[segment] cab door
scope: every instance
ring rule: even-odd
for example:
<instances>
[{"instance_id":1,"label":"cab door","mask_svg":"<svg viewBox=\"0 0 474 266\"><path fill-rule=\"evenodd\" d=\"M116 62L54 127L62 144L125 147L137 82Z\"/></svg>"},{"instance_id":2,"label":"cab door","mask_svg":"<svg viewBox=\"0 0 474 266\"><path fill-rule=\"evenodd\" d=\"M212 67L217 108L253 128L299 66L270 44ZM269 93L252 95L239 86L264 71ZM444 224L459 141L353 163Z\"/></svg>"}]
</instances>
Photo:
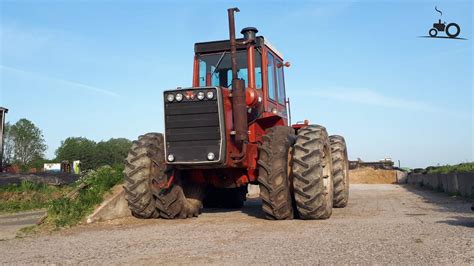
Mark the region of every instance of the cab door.
<instances>
[{"instance_id":1,"label":"cab door","mask_svg":"<svg viewBox=\"0 0 474 266\"><path fill-rule=\"evenodd\" d=\"M267 65L266 74L267 79L266 86L267 84L266 95L267 101L266 111L270 112L283 118L287 120L286 96L285 91L284 76L283 67L284 69L283 61L277 56L269 49L266 49L266 61Z\"/></svg>"}]
</instances>

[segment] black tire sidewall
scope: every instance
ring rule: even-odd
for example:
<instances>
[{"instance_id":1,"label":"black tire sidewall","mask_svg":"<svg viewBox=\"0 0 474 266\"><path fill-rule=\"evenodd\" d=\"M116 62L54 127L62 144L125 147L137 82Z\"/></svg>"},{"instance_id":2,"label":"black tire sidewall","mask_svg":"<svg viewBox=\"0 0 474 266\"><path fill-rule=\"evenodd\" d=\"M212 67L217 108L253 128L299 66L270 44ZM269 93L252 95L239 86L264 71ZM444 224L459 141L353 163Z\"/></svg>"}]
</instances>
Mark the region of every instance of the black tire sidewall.
<instances>
[{"instance_id":1,"label":"black tire sidewall","mask_svg":"<svg viewBox=\"0 0 474 266\"><path fill-rule=\"evenodd\" d=\"M460 28L458 24L455 23L451 23L447 25L445 31L447 36L451 38L456 38L460 33ZM456 34L450 34L449 29L451 27L455 27L456 29Z\"/></svg>"},{"instance_id":2,"label":"black tire sidewall","mask_svg":"<svg viewBox=\"0 0 474 266\"><path fill-rule=\"evenodd\" d=\"M267 219L274 220L285 220L294 218L293 199L291 189L290 175L288 173L288 154L295 141L294 131L291 127L283 126L277 126L267 130L265 135L259 148L259 175L260 197L262 200L262 208ZM284 179L281 183L275 182L275 177L280 177L282 175Z\"/></svg>"},{"instance_id":3,"label":"black tire sidewall","mask_svg":"<svg viewBox=\"0 0 474 266\"><path fill-rule=\"evenodd\" d=\"M435 28L433 28L429 30L429 33L430 37L436 37L438 32ZM430 32L434 31L436 33L433 34Z\"/></svg>"}]
</instances>

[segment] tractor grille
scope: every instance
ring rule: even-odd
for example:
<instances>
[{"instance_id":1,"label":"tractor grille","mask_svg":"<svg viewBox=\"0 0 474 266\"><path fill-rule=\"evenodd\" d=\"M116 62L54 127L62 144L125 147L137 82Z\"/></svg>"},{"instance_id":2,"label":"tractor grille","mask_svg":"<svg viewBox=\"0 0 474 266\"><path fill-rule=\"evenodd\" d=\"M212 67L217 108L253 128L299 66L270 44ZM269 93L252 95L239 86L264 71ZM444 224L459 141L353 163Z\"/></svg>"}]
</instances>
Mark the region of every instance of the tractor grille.
<instances>
[{"instance_id":1,"label":"tractor grille","mask_svg":"<svg viewBox=\"0 0 474 266\"><path fill-rule=\"evenodd\" d=\"M220 161L222 144L222 135L223 129L221 108L219 102L221 99L217 92L217 88L205 88L201 89L194 89L174 91L167 91L164 96L165 104L165 129L166 151L166 159L171 154L174 160L166 162L173 164L194 164L215 163ZM170 103L167 99L167 95L171 93L193 96L189 98L184 97L182 101L178 102L175 100ZM199 91L207 92L212 91L214 97L211 99L206 98L199 100L196 96ZM213 152L214 158L210 160L207 155Z\"/></svg>"}]
</instances>

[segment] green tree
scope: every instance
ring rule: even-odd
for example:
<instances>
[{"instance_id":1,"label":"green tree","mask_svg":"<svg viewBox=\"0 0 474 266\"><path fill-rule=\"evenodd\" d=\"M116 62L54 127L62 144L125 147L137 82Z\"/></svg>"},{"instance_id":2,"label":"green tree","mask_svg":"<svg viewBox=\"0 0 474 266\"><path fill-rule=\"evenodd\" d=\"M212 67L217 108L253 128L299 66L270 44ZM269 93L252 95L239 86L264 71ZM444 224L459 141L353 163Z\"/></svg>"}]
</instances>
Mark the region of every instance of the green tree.
<instances>
[{"instance_id":1,"label":"green tree","mask_svg":"<svg viewBox=\"0 0 474 266\"><path fill-rule=\"evenodd\" d=\"M62 141L60 146L55 152L56 156L56 160L61 161L67 161L71 162L75 160L81 160L81 169L93 169L97 167L96 156L96 148L97 144L93 141L83 137L70 137L63 141Z\"/></svg>"},{"instance_id":2,"label":"green tree","mask_svg":"<svg viewBox=\"0 0 474 266\"><path fill-rule=\"evenodd\" d=\"M37 127L30 121L23 118L18 121L9 128L9 135L13 143L13 148L14 160L19 163L23 165L28 165L33 159L40 158L44 157L44 153L47 148L41 130Z\"/></svg>"},{"instance_id":3,"label":"green tree","mask_svg":"<svg viewBox=\"0 0 474 266\"><path fill-rule=\"evenodd\" d=\"M98 166L107 165L114 166L119 164L123 164L124 159L125 159L132 144L130 140L123 138L113 138L106 141L102 141L97 144L96 151L96 158Z\"/></svg>"},{"instance_id":4,"label":"green tree","mask_svg":"<svg viewBox=\"0 0 474 266\"><path fill-rule=\"evenodd\" d=\"M77 160L81 160L81 169L95 169L101 166L106 165L114 166L121 165L127 155L132 143L130 140L123 138L110 139L107 141L102 141L98 143L83 137L70 137L63 141L62 141L60 146L56 151L56 161L62 161L66 160L70 162Z\"/></svg>"}]
</instances>

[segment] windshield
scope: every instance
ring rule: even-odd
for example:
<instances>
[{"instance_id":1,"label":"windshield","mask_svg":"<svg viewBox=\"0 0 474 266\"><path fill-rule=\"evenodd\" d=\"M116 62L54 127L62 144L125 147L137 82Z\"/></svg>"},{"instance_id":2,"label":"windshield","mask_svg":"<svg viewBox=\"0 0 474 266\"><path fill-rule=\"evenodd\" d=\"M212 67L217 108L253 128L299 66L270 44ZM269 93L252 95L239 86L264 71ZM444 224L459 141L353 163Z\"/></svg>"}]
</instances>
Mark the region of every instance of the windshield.
<instances>
[{"instance_id":1,"label":"windshield","mask_svg":"<svg viewBox=\"0 0 474 266\"><path fill-rule=\"evenodd\" d=\"M232 86L232 77L231 60L230 51L220 53L199 55L199 86L219 86L231 88ZM248 87L248 70L247 53L246 49L241 51L237 51L237 68L238 78L245 80L245 86ZM262 84L261 55L257 50L255 53L255 80L257 89L262 89Z\"/></svg>"}]
</instances>

